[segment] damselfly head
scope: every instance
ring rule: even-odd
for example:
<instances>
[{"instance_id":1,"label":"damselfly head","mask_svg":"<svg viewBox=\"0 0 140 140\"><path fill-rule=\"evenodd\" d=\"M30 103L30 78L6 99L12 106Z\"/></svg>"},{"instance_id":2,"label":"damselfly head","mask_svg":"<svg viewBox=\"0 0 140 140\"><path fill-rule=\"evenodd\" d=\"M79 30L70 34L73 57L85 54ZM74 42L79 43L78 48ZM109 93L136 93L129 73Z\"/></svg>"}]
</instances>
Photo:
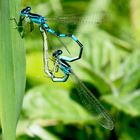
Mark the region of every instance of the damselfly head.
<instances>
[{"instance_id":1,"label":"damselfly head","mask_svg":"<svg viewBox=\"0 0 140 140\"><path fill-rule=\"evenodd\" d=\"M28 6L22 10L21 11L21 15L25 15L29 13L31 11L31 7Z\"/></svg>"},{"instance_id":2,"label":"damselfly head","mask_svg":"<svg viewBox=\"0 0 140 140\"><path fill-rule=\"evenodd\" d=\"M53 54L53 57L57 57L63 53L62 50L55 50L57 51L53 52L52 56Z\"/></svg>"}]
</instances>

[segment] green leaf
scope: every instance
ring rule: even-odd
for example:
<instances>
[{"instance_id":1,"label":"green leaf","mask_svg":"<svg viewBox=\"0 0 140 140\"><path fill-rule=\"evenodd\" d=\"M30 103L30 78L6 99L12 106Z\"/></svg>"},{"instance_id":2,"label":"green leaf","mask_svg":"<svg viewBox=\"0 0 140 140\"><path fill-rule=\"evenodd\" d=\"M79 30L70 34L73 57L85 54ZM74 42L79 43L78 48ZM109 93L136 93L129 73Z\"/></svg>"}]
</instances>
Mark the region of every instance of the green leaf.
<instances>
[{"instance_id":1,"label":"green leaf","mask_svg":"<svg viewBox=\"0 0 140 140\"><path fill-rule=\"evenodd\" d=\"M122 85L122 88L120 89L121 93L126 93L124 94L128 93L127 94L137 87L138 83L139 83L140 75L140 68L137 69L137 70L132 73L130 73L132 74L124 78Z\"/></svg>"},{"instance_id":2,"label":"green leaf","mask_svg":"<svg viewBox=\"0 0 140 140\"><path fill-rule=\"evenodd\" d=\"M40 121L37 119L42 118L42 121L49 120L55 123L57 123L62 122L63 124L76 123L82 124L87 122L92 121L94 124L94 119L83 107L70 97L70 95L66 89L61 87L61 89L58 84L55 84L51 85L47 85L34 88L27 93L24 99L23 108L23 110L25 114L30 120L34 119Z\"/></svg>"},{"instance_id":3,"label":"green leaf","mask_svg":"<svg viewBox=\"0 0 140 140\"><path fill-rule=\"evenodd\" d=\"M132 116L140 116L140 103L139 105L140 101L140 90L124 95L113 96L113 95L104 96L103 99L114 106L119 110L131 115Z\"/></svg>"},{"instance_id":4,"label":"green leaf","mask_svg":"<svg viewBox=\"0 0 140 140\"><path fill-rule=\"evenodd\" d=\"M22 119L19 123L17 130L17 139L20 139L20 136L25 135L27 135L33 138L36 137L37 137L43 140L60 140L59 138L50 132L46 130L39 125L35 123L30 123L29 119L28 121L23 121Z\"/></svg>"},{"instance_id":5,"label":"green leaf","mask_svg":"<svg viewBox=\"0 0 140 140\"><path fill-rule=\"evenodd\" d=\"M133 91L133 88L134 90L137 86L139 82L140 76L140 66L139 62L140 56L140 51L138 50L136 50L129 56L128 57L121 66L119 71L122 73L123 77L123 78L120 88L120 92L126 94Z\"/></svg>"},{"instance_id":6,"label":"green leaf","mask_svg":"<svg viewBox=\"0 0 140 140\"><path fill-rule=\"evenodd\" d=\"M111 93L112 93L113 87L113 86L109 80L104 76L100 73L96 71L92 70L91 72L91 70L88 66L82 65L80 66L81 70L78 70L81 71L80 74L79 73L79 71L78 74L76 75L85 75L83 74L86 73L88 74L84 77L86 77L85 79L91 80L90 81L93 85L94 83L94 85L102 94Z\"/></svg>"},{"instance_id":7,"label":"green leaf","mask_svg":"<svg viewBox=\"0 0 140 140\"><path fill-rule=\"evenodd\" d=\"M0 3L0 55L0 60L1 64L0 71L0 119L2 128L3 136L3 140L15 140L16 130L17 120L18 122L19 115L21 108L22 102L25 86L25 50L23 44L23 42L20 37L18 31L14 28L16 27L15 23L9 18L18 17L20 1L8 0L1 0Z\"/></svg>"}]
</instances>

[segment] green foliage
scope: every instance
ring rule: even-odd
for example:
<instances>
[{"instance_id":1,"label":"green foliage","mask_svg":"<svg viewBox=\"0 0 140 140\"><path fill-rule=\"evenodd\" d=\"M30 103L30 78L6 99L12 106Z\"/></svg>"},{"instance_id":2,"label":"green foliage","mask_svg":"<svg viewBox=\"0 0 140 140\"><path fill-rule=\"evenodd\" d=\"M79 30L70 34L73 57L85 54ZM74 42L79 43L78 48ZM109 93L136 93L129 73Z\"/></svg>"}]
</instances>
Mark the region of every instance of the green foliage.
<instances>
[{"instance_id":1,"label":"green foliage","mask_svg":"<svg viewBox=\"0 0 140 140\"><path fill-rule=\"evenodd\" d=\"M20 38L18 32L13 28L17 26L9 19L16 16L15 14L19 9L18 10L19 3L12 0L1 0L0 3L0 55L0 60L1 64L0 71L0 120L3 134L2 139L5 140L15 140L16 132L16 127L20 112L25 86L25 50L23 46L23 43Z\"/></svg>"},{"instance_id":2,"label":"green foliage","mask_svg":"<svg viewBox=\"0 0 140 140\"><path fill-rule=\"evenodd\" d=\"M25 98L24 106L23 107L24 115L27 116L28 116L28 114L30 119L35 118L37 118L36 119L41 117L45 119L49 119L54 120L57 122L55 123L60 122L65 124L72 123L78 123L78 122L82 124L85 121L91 119L90 115L85 111L84 111L82 107L78 105L75 101L70 98L68 93L66 93L66 89L60 89L60 88L56 86L54 89L53 85L45 85L47 86L43 86L35 88L28 92ZM36 110L40 110L40 112L36 114ZM47 88L47 92L51 94L46 94L46 90ZM57 92L56 93L56 88L58 88ZM47 99L47 103L46 101ZM61 101L61 105L60 103ZM67 105L67 109L66 107ZM29 115L30 113L31 115ZM47 111L44 111L45 110Z\"/></svg>"}]
</instances>

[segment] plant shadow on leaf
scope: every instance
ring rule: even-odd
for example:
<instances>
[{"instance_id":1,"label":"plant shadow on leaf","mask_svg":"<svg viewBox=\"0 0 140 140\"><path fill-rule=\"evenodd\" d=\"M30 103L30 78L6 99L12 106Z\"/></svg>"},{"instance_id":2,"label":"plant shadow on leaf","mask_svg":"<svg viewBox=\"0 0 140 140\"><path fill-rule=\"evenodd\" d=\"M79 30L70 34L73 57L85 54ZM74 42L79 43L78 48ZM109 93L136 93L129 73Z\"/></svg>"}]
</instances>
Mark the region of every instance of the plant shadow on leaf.
<instances>
[{"instance_id":1,"label":"plant shadow on leaf","mask_svg":"<svg viewBox=\"0 0 140 140\"><path fill-rule=\"evenodd\" d=\"M75 84L73 88L71 88L70 93L70 97L84 107L79 98L78 94L77 93L79 92L77 88L75 88L79 85ZM97 97L95 98L99 98L100 96L99 92L96 87L92 86L94 85L89 82L84 82L83 80L83 84L92 92L93 90L93 94Z\"/></svg>"},{"instance_id":2,"label":"plant shadow on leaf","mask_svg":"<svg viewBox=\"0 0 140 140\"><path fill-rule=\"evenodd\" d=\"M95 129L95 127L93 126L88 125L86 126L81 125L83 126L81 126L77 124L74 124L70 125L60 125L53 127L47 127L46 130L49 131L54 134L60 137L61 137L62 140L77 140L79 136L82 139L90 139L90 137L95 138L97 138L98 137L96 133L96 132L91 131ZM78 126L75 126L76 125ZM71 135L72 134L74 135Z\"/></svg>"}]
</instances>

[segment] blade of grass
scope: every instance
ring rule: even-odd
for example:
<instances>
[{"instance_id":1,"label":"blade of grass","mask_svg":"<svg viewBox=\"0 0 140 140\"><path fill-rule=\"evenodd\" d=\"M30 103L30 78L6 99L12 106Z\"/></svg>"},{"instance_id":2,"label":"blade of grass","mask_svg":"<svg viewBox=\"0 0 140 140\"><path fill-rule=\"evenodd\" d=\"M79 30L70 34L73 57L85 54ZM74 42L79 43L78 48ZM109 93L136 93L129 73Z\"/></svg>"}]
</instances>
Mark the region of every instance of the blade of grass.
<instances>
[{"instance_id":1,"label":"blade of grass","mask_svg":"<svg viewBox=\"0 0 140 140\"><path fill-rule=\"evenodd\" d=\"M19 11L18 6L19 8L20 1L10 0L1 0L0 3L0 55L0 60L1 64L0 69L0 118L2 129L3 136L2 139L5 140L15 140L16 132L16 127L22 103L23 96L25 87L25 51L23 46L23 42L19 36L18 32L13 28L16 26L13 21L10 20L10 18L18 16Z\"/></svg>"}]
</instances>

